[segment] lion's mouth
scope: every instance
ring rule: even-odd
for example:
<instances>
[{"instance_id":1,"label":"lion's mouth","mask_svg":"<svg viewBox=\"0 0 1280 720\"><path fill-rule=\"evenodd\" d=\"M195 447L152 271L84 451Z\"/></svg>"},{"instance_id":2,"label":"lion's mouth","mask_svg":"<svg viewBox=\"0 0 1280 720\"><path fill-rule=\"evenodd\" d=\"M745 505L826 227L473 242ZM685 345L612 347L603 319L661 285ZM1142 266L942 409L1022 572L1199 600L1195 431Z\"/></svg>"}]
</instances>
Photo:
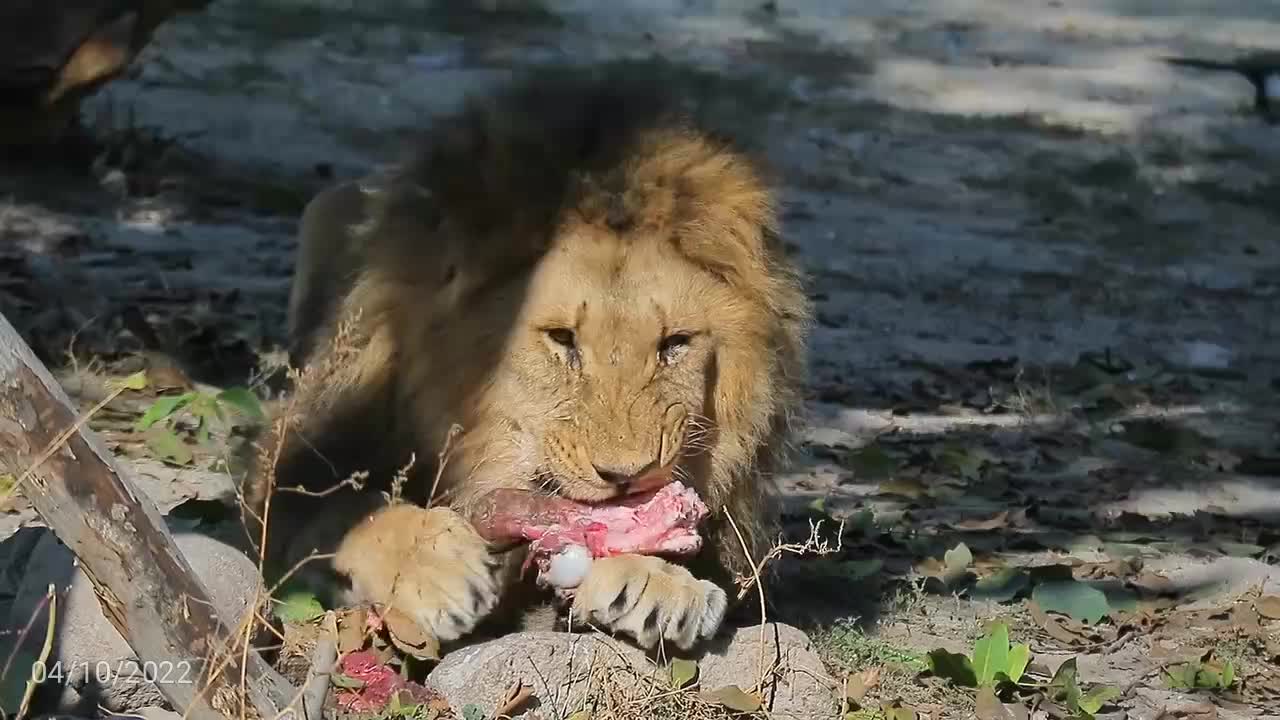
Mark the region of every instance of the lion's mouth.
<instances>
[{"instance_id":1,"label":"lion's mouth","mask_svg":"<svg viewBox=\"0 0 1280 720\"><path fill-rule=\"evenodd\" d=\"M648 468L633 476L619 479L600 476L593 478L570 478L553 474L552 480L546 487L556 495L577 503L589 504L628 502L635 498L649 497L661 489L671 484L675 478L675 462L668 466Z\"/></svg>"}]
</instances>

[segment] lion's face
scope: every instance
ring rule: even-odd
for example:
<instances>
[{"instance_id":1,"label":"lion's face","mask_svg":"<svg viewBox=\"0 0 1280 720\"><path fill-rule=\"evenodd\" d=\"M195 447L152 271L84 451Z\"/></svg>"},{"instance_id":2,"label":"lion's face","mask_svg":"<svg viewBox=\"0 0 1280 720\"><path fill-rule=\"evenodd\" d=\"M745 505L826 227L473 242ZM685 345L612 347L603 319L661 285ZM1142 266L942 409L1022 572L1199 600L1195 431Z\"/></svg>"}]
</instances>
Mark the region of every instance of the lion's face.
<instances>
[{"instance_id":1,"label":"lion's face","mask_svg":"<svg viewBox=\"0 0 1280 720\"><path fill-rule=\"evenodd\" d=\"M517 423L524 434L536 482L573 500L596 501L655 488L677 476L693 481L695 455L709 446L713 431L715 369L720 333L733 318L735 301L722 281L685 259L668 239L641 234L620 238L607 229L581 225L565 234L534 272L521 324L514 335L504 381L524 391Z\"/></svg>"}]
</instances>

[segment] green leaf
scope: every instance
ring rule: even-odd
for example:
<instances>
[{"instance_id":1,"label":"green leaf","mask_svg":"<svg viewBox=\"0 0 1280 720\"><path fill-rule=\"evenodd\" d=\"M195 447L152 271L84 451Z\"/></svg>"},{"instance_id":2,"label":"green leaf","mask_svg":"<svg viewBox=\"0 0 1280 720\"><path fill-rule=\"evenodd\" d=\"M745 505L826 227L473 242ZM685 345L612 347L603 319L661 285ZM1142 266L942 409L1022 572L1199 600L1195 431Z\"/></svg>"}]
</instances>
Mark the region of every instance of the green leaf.
<instances>
[{"instance_id":1,"label":"green leaf","mask_svg":"<svg viewBox=\"0 0 1280 720\"><path fill-rule=\"evenodd\" d=\"M1031 586L1030 575L1020 568L1008 567L976 582L969 592L969 598L977 600L987 600L1003 603L1011 601Z\"/></svg>"},{"instance_id":2,"label":"green leaf","mask_svg":"<svg viewBox=\"0 0 1280 720\"><path fill-rule=\"evenodd\" d=\"M148 448L159 458L178 465L187 465L193 462L194 455L191 449L173 432L164 428L156 428L154 432L149 432L144 439Z\"/></svg>"},{"instance_id":3,"label":"green leaf","mask_svg":"<svg viewBox=\"0 0 1280 720\"><path fill-rule=\"evenodd\" d=\"M1225 661L1223 666L1221 687L1224 689L1230 689L1234 683L1235 677L1235 672L1233 664L1230 660Z\"/></svg>"},{"instance_id":4,"label":"green leaf","mask_svg":"<svg viewBox=\"0 0 1280 720\"><path fill-rule=\"evenodd\" d=\"M1078 678L1076 658L1072 657L1063 662L1055 673L1048 686L1050 699L1062 703L1070 710L1074 711L1078 709L1081 693L1078 683Z\"/></svg>"},{"instance_id":5,"label":"green leaf","mask_svg":"<svg viewBox=\"0 0 1280 720\"><path fill-rule=\"evenodd\" d=\"M698 694L706 701L719 704L729 709L744 713L753 713L763 705L761 699L755 694L746 692L734 684L716 690L710 692L704 691Z\"/></svg>"},{"instance_id":6,"label":"green leaf","mask_svg":"<svg viewBox=\"0 0 1280 720\"><path fill-rule=\"evenodd\" d=\"M969 687L976 687L978 683L974 668L969 658L962 654L952 653L943 648L939 648L928 652L927 657L928 666L931 673L938 677L949 680L958 685Z\"/></svg>"},{"instance_id":7,"label":"green leaf","mask_svg":"<svg viewBox=\"0 0 1280 720\"><path fill-rule=\"evenodd\" d=\"M966 448L961 446L953 445L942 451L938 457L939 463L946 469L967 480L977 480L980 476L980 471L983 464L991 460L991 455L981 448Z\"/></svg>"},{"instance_id":8,"label":"green leaf","mask_svg":"<svg viewBox=\"0 0 1280 720\"><path fill-rule=\"evenodd\" d=\"M1025 672L1030 660L1031 652L1028 644L1022 643L1011 648L1008 657L1008 665L1005 673L1009 680L1015 684L1019 682Z\"/></svg>"},{"instance_id":9,"label":"green leaf","mask_svg":"<svg viewBox=\"0 0 1280 720\"><path fill-rule=\"evenodd\" d=\"M148 384L148 379L145 370L141 370L121 379L116 380L110 383L111 389L132 390L137 391L145 389Z\"/></svg>"},{"instance_id":10,"label":"green leaf","mask_svg":"<svg viewBox=\"0 0 1280 720\"><path fill-rule=\"evenodd\" d=\"M589 711L585 710L579 710L567 716L566 720L591 720L591 715Z\"/></svg>"},{"instance_id":11,"label":"green leaf","mask_svg":"<svg viewBox=\"0 0 1280 720\"><path fill-rule=\"evenodd\" d=\"M877 480L890 477L898 468L898 462L878 446L871 445L859 449L849 454L845 464L852 470L857 480Z\"/></svg>"},{"instance_id":12,"label":"green leaf","mask_svg":"<svg viewBox=\"0 0 1280 720\"><path fill-rule=\"evenodd\" d=\"M1037 585L1033 591L1032 598L1043 610L1063 613L1082 623L1095 624L1111 611L1106 596L1102 591L1071 579L1070 581L1049 581Z\"/></svg>"},{"instance_id":13,"label":"green leaf","mask_svg":"<svg viewBox=\"0 0 1280 720\"><path fill-rule=\"evenodd\" d=\"M197 395L193 392L189 392L176 396L167 396L158 398L134 425L136 431L145 431L157 422L171 415L192 401Z\"/></svg>"},{"instance_id":14,"label":"green leaf","mask_svg":"<svg viewBox=\"0 0 1280 720\"><path fill-rule=\"evenodd\" d=\"M463 720L485 720L486 715L483 709L474 704L466 704L462 710Z\"/></svg>"},{"instance_id":15,"label":"green leaf","mask_svg":"<svg viewBox=\"0 0 1280 720\"><path fill-rule=\"evenodd\" d=\"M335 686L341 688L354 689L358 689L365 686L365 682L361 680L339 673L332 673L330 676L331 683Z\"/></svg>"},{"instance_id":16,"label":"green leaf","mask_svg":"<svg viewBox=\"0 0 1280 720\"><path fill-rule=\"evenodd\" d=\"M1105 704L1121 695L1120 689L1112 686L1098 686L1079 697L1077 709L1091 716L1095 715Z\"/></svg>"},{"instance_id":17,"label":"green leaf","mask_svg":"<svg viewBox=\"0 0 1280 720\"><path fill-rule=\"evenodd\" d=\"M992 627L989 634L980 639L975 643L972 664L979 687L994 685L997 672L1007 672L1008 662L1009 638L1007 625L998 623Z\"/></svg>"},{"instance_id":18,"label":"green leaf","mask_svg":"<svg viewBox=\"0 0 1280 720\"><path fill-rule=\"evenodd\" d=\"M1237 557L1256 557L1267 549L1263 546L1253 544L1224 541L1218 541L1217 545L1221 551L1230 556Z\"/></svg>"},{"instance_id":19,"label":"green leaf","mask_svg":"<svg viewBox=\"0 0 1280 720\"><path fill-rule=\"evenodd\" d=\"M282 621L299 623L309 621L324 614L324 609L314 593L308 590L297 588L288 588L282 593L274 612Z\"/></svg>"},{"instance_id":20,"label":"green leaf","mask_svg":"<svg viewBox=\"0 0 1280 720\"><path fill-rule=\"evenodd\" d=\"M241 387L226 388L216 395L218 402L228 404L243 414L257 420L265 420L265 414L257 397L248 389Z\"/></svg>"},{"instance_id":21,"label":"green leaf","mask_svg":"<svg viewBox=\"0 0 1280 720\"><path fill-rule=\"evenodd\" d=\"M671 684L674 689L681 689L693 681L697 674L698 670L698 666L696 662L690 660L677 658L672 660L670 667Z\"/></svg>"}]
</instances>

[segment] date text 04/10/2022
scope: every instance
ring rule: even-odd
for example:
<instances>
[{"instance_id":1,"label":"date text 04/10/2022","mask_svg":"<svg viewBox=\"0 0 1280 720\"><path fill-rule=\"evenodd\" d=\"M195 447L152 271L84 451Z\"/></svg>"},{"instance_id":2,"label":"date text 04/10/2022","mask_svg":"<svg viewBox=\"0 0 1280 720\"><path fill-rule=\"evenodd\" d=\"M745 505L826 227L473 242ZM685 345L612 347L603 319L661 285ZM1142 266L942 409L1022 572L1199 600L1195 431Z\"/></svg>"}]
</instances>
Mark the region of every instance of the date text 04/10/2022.
<instances>
[{"instance_id":1,"label":"date text 04/10/2022","mask_svg":"<svg viewBox=\"0 0 1280 720\"><path fill-rule=\"evenodd\" d=\"M74 662L64 665L60 660L48 665L43 662L37 661L32 669L32 679L38 683L51 679L61 682L82 675L91 677L100 684L106 684L116 680L141 680L158 684L190 684L196 680L189 661L153 661L139 662L131 660L122 660L114 663L106 661L90 662Z\"/></svg>"}]
</instances>

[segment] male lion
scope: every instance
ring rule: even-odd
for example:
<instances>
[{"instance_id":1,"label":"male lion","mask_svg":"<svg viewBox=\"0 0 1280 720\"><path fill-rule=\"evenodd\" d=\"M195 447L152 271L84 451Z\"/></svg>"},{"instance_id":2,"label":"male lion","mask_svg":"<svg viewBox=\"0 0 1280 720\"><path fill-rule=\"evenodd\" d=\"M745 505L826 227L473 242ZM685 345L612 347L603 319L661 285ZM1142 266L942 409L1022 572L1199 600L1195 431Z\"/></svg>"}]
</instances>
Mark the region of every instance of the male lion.
<instances>
[{"instance_id":1,"label":"male lion","mask_svg":"<svg viewBox=\"0 0 1280 720\"><path fill-rule=\"evenodd\" d=\"M275 430L263 445L244 494L259 518L269 497L268 553L280 571L315 551L335 554L324 567L347 585L340 600L389 603L446 643L471 633L500 604L524 605L530 585L519 580L520 550L488 547L466 519L469 505L495 487L526 488L582 501L604 501L678 478L695 488L711 510L702 550L684 566L656 557L624 555L596 560L575 595L571 618L632 636L645 648L664 640L687 649L720 627L734 576L743 572L771 539L771 475L783 456L788 431L801 400L810 304L776 234L771 194L747 159L685 121L659 91L628 74L534 76L438 122L418 151L392 172L322 192L305 209L290 309L291 353L319 374L296 389L291 424L275 457ZM401 503L389 504L380 492L413 456ZM368 471L366 485L326 493L355 471ZM436 459L456 422L460 426L436 483Z\"/></svg>"}]
</instances>

